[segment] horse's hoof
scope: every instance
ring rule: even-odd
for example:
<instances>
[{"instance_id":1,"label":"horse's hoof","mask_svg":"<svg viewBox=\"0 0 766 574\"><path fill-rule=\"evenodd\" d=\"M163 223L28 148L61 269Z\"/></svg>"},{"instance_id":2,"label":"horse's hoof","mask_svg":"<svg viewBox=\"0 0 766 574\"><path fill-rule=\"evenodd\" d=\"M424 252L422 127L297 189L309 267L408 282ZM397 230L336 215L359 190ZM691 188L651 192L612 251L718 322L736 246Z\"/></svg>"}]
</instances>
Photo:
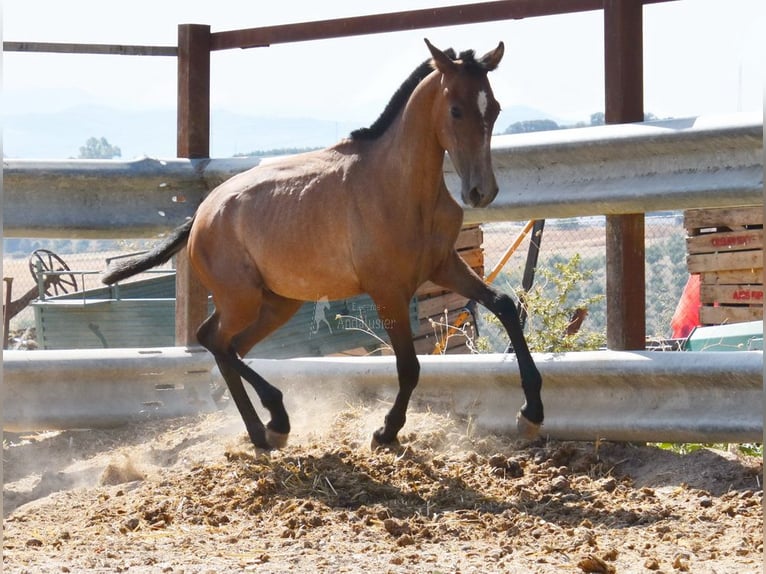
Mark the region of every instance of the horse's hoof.
<instances>
[{"instance_id":1,"label":"horse's hoof","mask_svg":"<svg viewBox=\"0 0 766 574\"><path fill-rule=\"evenodd\" d=\"M371 443L371 447L370 447L372 451L381 450L396 450L400 448L400 444L396 436L391 442L385 442L381 439L382 429L375 432L374 431Z\"/></svg>"},{"instance_id":2,"label":"horse's hoof","mask_svg":"<svg viewBox=\"0 0 766 574\"><path fill-rule=\"evenodd\" d=\"M266 428L265 435L266 433L266 441L270 449L279 449L283 448L287 445L289 434L287 433L280 433L269 428Z\"/></svg>"},{"instance_id":3,"label":"horse's hoof","mask_svg":"<svg viewBox=\"0 0 766 574\"><path fill-rule=\"evenodd\" d=\"M539 435L541 425L529 421L525 416L518 412L516 421L517 425L517 429L521 437L528 440L532 440L538 437Z\"/></svg>"}]
</instances>

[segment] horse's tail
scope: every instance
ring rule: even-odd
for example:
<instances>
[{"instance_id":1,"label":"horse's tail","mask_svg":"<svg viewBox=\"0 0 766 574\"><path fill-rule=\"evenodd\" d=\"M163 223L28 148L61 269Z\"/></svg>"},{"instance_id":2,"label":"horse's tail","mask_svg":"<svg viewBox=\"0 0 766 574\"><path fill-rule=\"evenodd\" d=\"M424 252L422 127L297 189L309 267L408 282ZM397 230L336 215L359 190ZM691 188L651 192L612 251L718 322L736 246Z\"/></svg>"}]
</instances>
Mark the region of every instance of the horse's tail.
<instances>
[{"instance_id":1,"label":"horse's tail","mask_svg":"<svg viewBox=\"0 0 766 574\"><path fill-rule=\"evenodd\" d=\"M147 252L135 257L111 263L100 279L105 284L110 285L119 281L150 269L166 262L186 245L194 219L192 218L182 225L176 228L170 235Z\"/></svg>"}]
</instances>

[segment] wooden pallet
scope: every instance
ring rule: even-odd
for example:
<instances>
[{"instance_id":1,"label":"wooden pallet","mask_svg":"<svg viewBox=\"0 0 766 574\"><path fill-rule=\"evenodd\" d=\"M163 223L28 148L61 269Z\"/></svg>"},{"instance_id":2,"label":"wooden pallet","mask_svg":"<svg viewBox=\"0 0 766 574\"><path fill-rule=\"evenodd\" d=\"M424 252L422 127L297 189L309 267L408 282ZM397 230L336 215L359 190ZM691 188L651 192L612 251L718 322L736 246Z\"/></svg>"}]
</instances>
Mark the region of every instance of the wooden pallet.
<instances>
[{"instance_id":1,"label":"wooden pallet","mask_svg":"<svg viewBox=\"0 0 766 574\"><path fill-rule=\"evenodd\" d=\"M452 324L469 302L468 299L452 292L447 291L431 282L427 282L417 290L419 326L413 334L417 354L431 354L440 337L440 333L447 328L444 324L446 311L447 323ZM459 254L478 275L483 277L484 272L483 233L479 224L465 226L460 233L456 245ZM461 335L452 335L447 342L446 353L469 353L470 349L466 344L466 338ZM471 328L475 334L475 328L472 317L465 327L468 332ZM432 321L438 324L433 326Z\"/></svg>"},{"instance_id":2,"label":"wooden pallet","mask_svg":"<svg viewBox=\"0 0 766 574\"><path fill-rule=\"evenodd\" d=\"M469 302L467 298L443 288L431 282L425 282L416 292L418 317L413 327L413 340L417 354L422 355L432 354L444 331L458 318ZM459 236L456 245L459 254L482 278L484 273L483 240L483 232L478 224L464 226ZM444 352L448 354L462 354L471 352L466 343L466 338L459 334L449 336ZM369 349L359 348L343 351L342 355L369 355ZM477 331L472 317L464 327L466 332ZM391 351L381 350L384 354Z\"/></svg>"},{"instance_id":3,"label":"wooden pallet","mask_svg":"<svg viewBox=\"0 0 766 574\"><path fill-rule=\"evenodd\" d=\"M701 277L700 299L701 303L700 320L703 325L710 325L757 320L763 318L763 205L731 208L687 210L684 214L684 223L687 233L687 266L690 273L698 273Z\"/></svg>"}]
</instances>

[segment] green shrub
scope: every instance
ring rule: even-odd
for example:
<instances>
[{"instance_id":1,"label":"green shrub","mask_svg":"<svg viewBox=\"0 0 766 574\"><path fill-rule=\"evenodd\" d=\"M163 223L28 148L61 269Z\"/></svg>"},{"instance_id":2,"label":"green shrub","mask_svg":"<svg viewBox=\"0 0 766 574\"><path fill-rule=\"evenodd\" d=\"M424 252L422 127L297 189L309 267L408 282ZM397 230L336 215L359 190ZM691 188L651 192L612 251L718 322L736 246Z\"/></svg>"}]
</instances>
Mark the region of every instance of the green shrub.
<instances>
[{"instance_id":1,"label":"green shrub","mask_svg":"<svg viewBox=\"0 0 766 574\"><path fill-rule=\"evenodd\" d=\"M587 317L577 332L567 334L567 329L577 310L588 311L590 307L595 306L605 298L602 294L586 295L587 290L582 288L592 280L593 269L585 269L580 254L575 254L569 261L563 258L548 262L547 267L538 267L536 283L529 292L520 294L520 299L527 313L526 339L531 352L560 352L598 349L604 346L606 339L605 332L600 332L589 329ZM499 322L492 314L487 314L484 319L493 326L499 326Z\"/></svg>"},{"instance_id":2,"label":"green shrub","mask_svg":"<svg viewBox=\"0 0 766 574\"><path fill-rule=\"evenodd\" d=\"M538 281L529 292L520 296L528 315L527 342L531 351L542 352L561 352L583 350L594 350L604 346L606 338L604 333L592 331L587 328L587 317L579 330L573 333L566 332L578 309L586 311L602 300L604 295L596 295L587 297L577 296L579 286L590 281L593 271L583 269L580 254L575 254L570 260L563 262L555 262L552 268L538 269Z\"/></svg>"}]
</instances>

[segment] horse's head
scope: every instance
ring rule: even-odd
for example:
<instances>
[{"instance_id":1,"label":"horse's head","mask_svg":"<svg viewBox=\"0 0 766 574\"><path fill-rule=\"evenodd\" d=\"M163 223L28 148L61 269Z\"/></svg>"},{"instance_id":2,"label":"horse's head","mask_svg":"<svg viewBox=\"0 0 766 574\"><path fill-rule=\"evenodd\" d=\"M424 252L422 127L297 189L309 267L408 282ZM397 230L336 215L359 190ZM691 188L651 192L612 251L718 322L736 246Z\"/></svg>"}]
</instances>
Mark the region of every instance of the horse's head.
<instances>
[{"instance_id":1,"label":"horse's head","mask_svg":"<svg viewBox=\"0 0 766 574\"><path fill-rule=\"evenodd\" d=\"M448 152L457 173L461 180L461 196L464 203L472 207L486 207L497 196L498 187L491 164L490 141L493 128L501 107L495 99L486 74L497 67L504 53L504 44L500 42L498 47L476 60L472 51L464 52L454 60L425 39L433 58L433 65L441 74L441 90L434 109L437 136L441 146Z\"/></svg>"}]
</instances>

